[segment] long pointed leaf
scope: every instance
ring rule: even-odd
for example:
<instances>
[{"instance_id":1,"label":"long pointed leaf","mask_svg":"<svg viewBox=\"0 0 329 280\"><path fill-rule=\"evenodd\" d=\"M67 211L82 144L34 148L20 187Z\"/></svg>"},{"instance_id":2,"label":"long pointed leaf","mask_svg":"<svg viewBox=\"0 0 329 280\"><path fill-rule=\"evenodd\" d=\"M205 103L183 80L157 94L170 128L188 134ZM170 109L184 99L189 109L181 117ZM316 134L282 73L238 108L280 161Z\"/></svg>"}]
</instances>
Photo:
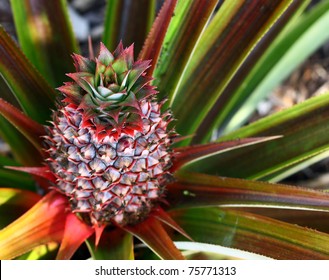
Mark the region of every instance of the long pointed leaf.
<instances>
[{"instance_id":1,"label":"long pointed leaf","mask_svg":"<svg viewBox=\"0 0 329 280\"><path fill-rule=\"evenodd\" d=\"M177 124L177 132L183 135L193 134L235 73L241 64L258 41L268 30L272 24L276 21L292 1L283 0L275 1L258 0L254 1L239 0L237 1L225 1L200 39L199 43L185 73L183 80L174 100L172 100L172 108L176 118L180 121Z\"/></svg>"},{"instance_id":2,"label":"long pointed leaf","mask_svg":"<svg viewBox=\"0 0 329 280\"><path fill-rule=\"evenodd\" d=\"M10 166L6 166L7 169L25 172L38 177L43 178L50 181L55 183L56 181L56 177L50 172L49 168L45 166L41 167L22 167Z\"/></svg>"},{"instance_id":3,"label":"long pointed leaf","mask_svg":"<svg viewBox=\"0 0 329 280\"><path fill-rule=\"evenodd\" d=\"M237 109L241 107L244 110L248 110L259 103L244 105L245 101L252 92L252 85L256 86L259 81L260 76L264 77L273 66L273 62L279 62L283 54L273 50L282 36L282 33L286 31L297 19L310 1L304 0L302 1L295 1L291 4L280 18L270 29L267 33L260 41L247 58L245 62L240 66L237 72L229 83L225 88L223 92L196 131L193 142L198 143L210 139L213 129L217 129L223 131L230 119L235 117ZM293 65L297 60L289 62L285 70ZM239 117L240 123L245 122L246 118ZM283 71L277 73L277 77L282 75ZM282 51L288 51L285 45ZM271 61L264 58L271 57ZM273 84L275 79L272 76ZM272 53L270 57L268 53Z\"/></svg>"},{"instance_id":4,"label":"long pointed leaf","mask_svg":"<svg viewBox=\"0 0 329 280\"><path fill-rule=\"evenodd\" d=\"M36 183L32 178L32 177L25 173L6 169L0 167L0 186L3 187L7 187L11 188L28 190L32 191L36 191Z\"/></svg>"},{"instance_id":5,"label":"long pointed leaf","mask_svg":"<svg viewBox=\"0 0 329 280\"><path fill-rule=\"evenodd\" d=\"M124 46L128 46L134 43L134 49L136 53L140 53L155 16L155 8L156 1L152 0L126 1L128 0L109 0L107 3L106 13L104 26L105 28L103 35L103 42L110 50L114 50L121 40ZM130 20L133 19L133 22Z\"/></svg>"},{"instance_id":6,"label":"long pointed leaf","mask_svg":"<svg viewBox=\"0 0 329 280\"><path fill-rule=\"evenodd\" d=\"M165 35L173 14L177 1L178 0L166 0L163 5L152 27L150 32L140 53L138 58L142 60L152 60L152 65L147 70L148 76L152 76L154 70L158 60L163 43Z\"/></svg>"},{"instance_id":7,"label":"long pointed leaf","mask_svg":"<svg viewBox=\"0 0 329 280\"><path fill-rule=\"evenodd\" d=\"M40 245L46 244L53 241L60 242L62 238L65 226L65 222L67 214L66 209L68 207L67 200L56 192L50 192L22 216L2 230L0 232L0 259L11 259L24 253Z\"/></svg>"},{"instance_id":8,"label":"long pointed leaf","mask_svg":"<svg viewBox=\"0 0 329 280\"><path fill-rule=\"evenodd\" d=\"M186 210L177 210L170 213L174 219L181 224L184 229L190 234L195 241L209 243L256 253L277 259L329 259L329 235L306 228L305 228L249 213L230 210L225 211L218 208L195 208Z\"/></svg>"},{"instance_id":9,"label":"long pointed leaf","mask_svg":"<svg viewBox=\"0 0 329 280\"><path fill-rule=\"evenodd\" d=\"M93 228L89 226L77 218L76 214L71 213L66 216L65 228L62 240L56 259L59 260L69 260L80 246L88 237L94 233Z\"/></svg>"},{"instance_id":10,"label":"long pointed leaf","mask_svg":"<svg viewBox=\"0 0 329 280\"><path fill-rule=\"evenodd\" d=\"M20 131L36 148L41 149L41 136L45 135L45 130L43 126L29 118L16 108L7 102L0 98L0 113Z\"/></svg>"},{"instance_id":11,"label":"long pointed leaf","mask_svg":"<svg viewBox=\"0 0 329 280\"><path fill-rule=\"evenodd\" d=\"M225 136L220 138L220 141L225 141L231 139L260 136L283 135L283 137L272 141L246 147L206 159L207 163L200 161L192 165L188 166L189 170L205 173L211 172L222 176L255 179L260 179L268 176L272 174L278 175L281 171L286 172L289 166L293 167L298 163L313 157L322 153L329 149L329 94L325 94L308 100L291 108L287 109L242 128Z\"/></svg>"},{"instance_id":12,"label":"long pointed leaf","mask_svg":"<svg viewBox=\"0 0 329 280\"><path fill-rule=\"evenodd\" d=\"M65 0L50 1L46 0L10 0L19 41L23 51L28 58L53 87L57 87L62 84L66 78L64 73L69 73L73 71L74 67L70 56L73 52L78 53L78 48L73 33L68 14Z\"/></svg>"},{"instance_id":13,"label":"long pointed leaf","mask_svg":"<svg viewBox=\"0 0 329 280\"><path fill-rule=\"evenodd\" d=\"M166 97L172 99L179 84L185 68L195 49L196 44L204 30L217 4L218 0L200 0L198 1L178 1L175 11L175 15L171 21L166 34L162 50L157 67L154 74L155 78L154 84L158 87L159 93L159 98Z\"/></svg>"},{"instance_id":14,"label":"long pointed leaf","mask_svg":"<svg viewBox=\"0 0 329 280\"><path fill-rule=\"evenodd\" d=\"M295 209L307 209L315 211L320 211L329 212L329 193L291 186L278 184L272 184L265 182L244 180L240 179L220 177L202 174L192 173L185 173L181 172L175 175L177 181L167 186L168 192L167 198L171 207L191 207L215 205L237 207L248 206L261 207Z\"/></svg>"},{"instance_id":15,"label":"long pointed leaf","mask_svg":"<svg viewBox=\"0 0 329 280\"><path fill-rule=\"evenodd\" d=\"M125 227L125 229L141 240L153 251L161 258L171 260L184 259L181 253L175 246L173 242L163 227L160 221L159 221L153 217L149 217L148 219L134 226Z\"/></svg>"},{"instance_id":16,"label":"long pointed leaf","mask_svg":"<svg viewBox=\"0 0 329 280\"><path fill-rule=\"evenodd\" d=\"M327 233L329 233L329 212L317 212L305 210L284 209L262 208L251 208L241 208L247 212L265 216L292 224L297 224L297 225L314 229Z\"/></svg>"},{"instance_id":17,"label":"long pointed leaf","mask_svg":"<svg viewBox=\"0 0 329 280\"><path fill-rule=\"evenodd\" d=\"M320 3L309 12L304 14L294 22L292 26L279 37L272 45L252 71L243 84L236 92L236 96L244 97L244 100L238 101L245 104L239 109L239 104L233 104L228 109L235 115L228 124L227 130L231 130L242 125L255 109L260 100L266 96L296 68L329 39L329 31L327 27L329 20L329 3L325 1Z\"/></svg>"},{"instance_id":18,"label":"long pointed leaf","mask_svg":"<svg viewBox=\"0 0 329 280\"><path fill-rule=\"evenodd\" d=\"M174 150L173 166L170 170L174 171L178 169L186 164L189 164L202 159L228 151L255 144L260 143L278 138L279 137L269 137L249 138L224 142L204 144L191 146L176 148Z\"/></svg>"},{"instance_id":19,"label":"long pointed leaf","mask_svg":"<svg viewBox=\"0 0 329 280\"><path fill-rule=\"evenodd\" d=\"M45 123L45 121L49 119L50 113L50 108L54 107L53 101L56 95L54 90L44 79L28 61L16 44L9 36L1 26L0 28L0 46L1 44L0 53L0 73L7 83L17 99L25 113L34 120L40 123Z\"/></svg>"},{"instance_id":20,"label":"long pointed leaf","mask_svg":"<svg viewBox=\"0 0 329 280\"><path fill-rule=\"evenodd\" d=\"M14 158L21 164L27 166L36 166L40 165L43 161L41 154L41 150L36 148L32 143L28 140L9 122L2 116L0 114L0 134L2 139L10 146L10 150Z\"/></svg>"},{"instance_id":21,"label":"long pointed leaf","mask_svg":"<svg viewBox=\"0 0 329 280\"><path fill-rule=\"evenodd\" d=\"M12 155L24 165L35 165L38 158L38 156L34 156L38 153L38 150L32 146L32 145L17 129L13 127L13 125L8 122L4 117L0 116L0 134L3 140L10 146ZM18 108L20 107L19 104L7 84L4 80L0 74L0 96L5 100Z\"/></svg>"}]
</instances>

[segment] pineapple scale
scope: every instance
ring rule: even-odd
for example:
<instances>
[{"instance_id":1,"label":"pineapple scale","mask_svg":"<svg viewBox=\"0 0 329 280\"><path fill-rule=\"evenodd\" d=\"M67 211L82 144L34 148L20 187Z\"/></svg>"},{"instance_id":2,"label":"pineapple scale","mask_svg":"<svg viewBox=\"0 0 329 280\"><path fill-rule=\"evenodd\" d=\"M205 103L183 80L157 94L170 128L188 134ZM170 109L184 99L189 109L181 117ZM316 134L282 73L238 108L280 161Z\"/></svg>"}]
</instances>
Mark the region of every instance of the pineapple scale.
<instances>
[{"instance_id":1,"label":"pineapple scale","mask_svg":"<svg viewBox=\"0 0 329 280\"><path fill-rule=\"evenodd\" d=\"M57 180L55 188L68 197L73 212L79 213L90 224L105 225L114 223L122 225L134 224L144 219L162 196L164 189L164 181L171 163L169 150L170 140L167 130L170 114L161 114L160 109L161 105L153 100L141 100L140 105L142 113L142 130L136 130L131 134L121 133L117 139L112 136L98 137L97 124L86 127L82 125L83 111L71 105L62 106L53 116L54 121L52 127L48 127L48 135L46 139L49 154L48 163Z\"/></svg>"}]
</instances>

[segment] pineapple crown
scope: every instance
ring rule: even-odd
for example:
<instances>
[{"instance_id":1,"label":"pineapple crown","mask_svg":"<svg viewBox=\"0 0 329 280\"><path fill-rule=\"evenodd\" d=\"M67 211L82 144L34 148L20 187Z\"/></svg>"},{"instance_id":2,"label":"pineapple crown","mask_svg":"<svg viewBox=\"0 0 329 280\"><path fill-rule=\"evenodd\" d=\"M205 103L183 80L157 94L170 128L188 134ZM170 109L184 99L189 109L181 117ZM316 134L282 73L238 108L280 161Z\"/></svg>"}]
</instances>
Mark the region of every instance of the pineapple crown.
<instances>
[{"instance_id":1,"label":"pineapple crown","mask_svg":"<svg viewBox=\"0 0 329 280\"><path fill-rule=\"evenodd\" d=\"M141 131L143 128L142 118L144 114L140 104L144 100L151 100L157 92L153 86L148 84L153 78L146 76L146 69L150 67L150 60L144 61L134 61L134 56L133 45L124 49L122 43L119 44L116 50L112 53L101 43L98 57L89 59L74 53L73 57L75 66L77 72L73 73L67 74L74 82L68 82L57 89L63 93L65 98L61 102L67 103L75 110L83 112L82 127L94 127L98 129L97 134L99 138L103 138L107 136L111 136L117 139L122 133L132 135L137 131Z\"/></svg>"}]
</instances>

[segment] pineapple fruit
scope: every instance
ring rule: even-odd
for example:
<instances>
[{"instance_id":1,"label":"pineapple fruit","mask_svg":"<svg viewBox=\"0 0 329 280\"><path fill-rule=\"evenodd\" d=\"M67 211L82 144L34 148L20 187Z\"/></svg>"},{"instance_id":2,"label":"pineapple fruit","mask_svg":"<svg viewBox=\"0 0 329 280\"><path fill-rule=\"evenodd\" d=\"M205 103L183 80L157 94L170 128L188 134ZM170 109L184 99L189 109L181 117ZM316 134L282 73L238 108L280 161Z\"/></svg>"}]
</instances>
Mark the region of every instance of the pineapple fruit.
<instances>
[{"instance_id":1,"label":"pineapple fruit","mask_svg":"<svg viewBox=\"0 0 329 280\"><path fill-rule=\"evenodd\" d=\"M163 103L156 100L156 89L150 85L151 78L147 76L145 72L150 65L150 61L134 61L133 52L133 46L124 49L121 43L112 54L102 43L98 57L89 59L78 55L73 56L77 73L67 74L74 81L66 83L59 89L61 96L57 103L57 109L53 114L53 120L47 128L47 135L45 139L48 156L47 162L57 181L55 188L68 197L73 212L78 213L88 224L100 226L113 224L122 225L132 225L142 221L163 197L165 181L170 174L169 170L171 163L170 141L175 132L168 129L168 125L172 119L172 114L168 111L161 113L161 107Z\"/></svg>"}]
</instances>

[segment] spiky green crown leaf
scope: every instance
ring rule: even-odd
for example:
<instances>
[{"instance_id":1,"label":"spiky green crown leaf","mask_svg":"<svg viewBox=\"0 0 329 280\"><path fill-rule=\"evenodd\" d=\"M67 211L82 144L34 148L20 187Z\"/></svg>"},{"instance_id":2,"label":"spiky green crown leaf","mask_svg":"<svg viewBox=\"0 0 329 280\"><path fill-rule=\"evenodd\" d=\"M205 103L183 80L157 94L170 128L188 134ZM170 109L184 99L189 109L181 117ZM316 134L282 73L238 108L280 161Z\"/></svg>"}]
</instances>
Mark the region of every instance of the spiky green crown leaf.
<instances>
[{"instance_id":1,"label":"spiky green crown leaf","mask_svg":"<svg viewBox=\"0 0 329 280\"><path fill-rule=\"evenodd\" d=\"M117 138L122 132L131 135L137 130L141 131L143 126L142 121L142 117L143 113L139 103L143 100L150 100L156 94L156 90L148 84L153 78L145 76L145 71L150 65L150 61L134 61L133 45L124 49L121 43L112 54L101 42L99 55L94 59L89 59L74 53L73 58L75 63L76 73L66 74L75 81L73 82L68 82L58 89L67 97L62 100L73 108L84 112L82 122L84 127L88 127L94 125L98 127L99 137L112 136Z\"/></svg>"}]
</instances>

